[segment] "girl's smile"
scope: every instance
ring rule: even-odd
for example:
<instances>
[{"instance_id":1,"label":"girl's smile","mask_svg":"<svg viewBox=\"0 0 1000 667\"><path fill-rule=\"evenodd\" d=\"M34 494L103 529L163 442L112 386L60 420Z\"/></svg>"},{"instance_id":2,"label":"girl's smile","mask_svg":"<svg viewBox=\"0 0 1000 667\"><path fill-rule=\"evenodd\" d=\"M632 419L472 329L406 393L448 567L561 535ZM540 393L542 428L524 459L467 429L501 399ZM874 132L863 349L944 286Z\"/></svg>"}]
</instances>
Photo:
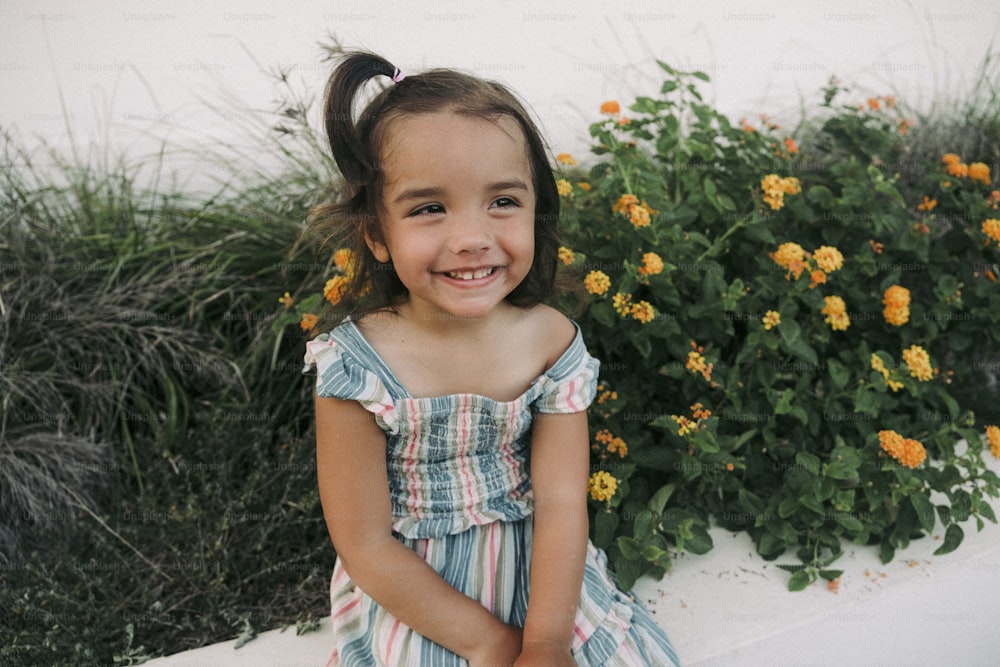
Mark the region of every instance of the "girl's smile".
<instances>
[{"instance_id":1,"label":"girl's smile","mask_svg":"<svg viewBox=\"0 0 1000 667\"><path fill-rule=\"evenodd\" d=\"M526 143L517 122L504 116L492 121L445 111L396 119L390 127L383 163L385 176L384 205L380 217L382 240L368 239L373 253L380 262L391 262L401 282L408 289L408 304L413 313L425 318L479 318L489 315L529 273L534 255L535 194Z\"/></svg>"}]
</instances>

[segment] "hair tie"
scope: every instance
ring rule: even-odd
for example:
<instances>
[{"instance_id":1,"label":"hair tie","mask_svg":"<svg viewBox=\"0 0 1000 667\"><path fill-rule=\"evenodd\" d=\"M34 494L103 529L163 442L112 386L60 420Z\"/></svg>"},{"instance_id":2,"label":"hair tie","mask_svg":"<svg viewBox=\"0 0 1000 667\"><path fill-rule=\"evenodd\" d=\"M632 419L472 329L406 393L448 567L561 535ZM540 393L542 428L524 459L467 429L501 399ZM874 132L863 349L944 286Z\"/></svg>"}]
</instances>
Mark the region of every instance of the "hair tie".
<instances>
[{"instance_id":1,"label":"hair tie","mask_svg":"<svg viewBox=\"0 0 1000 667\"><path fill-rule=\"evenodd\" d=\"M397 67L394 67L394 72L391 78L393 82L398 84L400 82L405 78L405 74Z\"/></svg>"}]
</instances>

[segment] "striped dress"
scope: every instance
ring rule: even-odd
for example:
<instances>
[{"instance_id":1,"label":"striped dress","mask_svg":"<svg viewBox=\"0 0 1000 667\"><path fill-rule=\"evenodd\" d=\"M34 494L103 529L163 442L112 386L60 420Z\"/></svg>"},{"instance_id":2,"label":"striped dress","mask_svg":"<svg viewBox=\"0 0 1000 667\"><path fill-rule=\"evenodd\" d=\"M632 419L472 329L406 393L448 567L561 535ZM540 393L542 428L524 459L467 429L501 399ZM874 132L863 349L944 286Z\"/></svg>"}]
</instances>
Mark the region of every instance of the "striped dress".
<instances>
[{"instance_id":1,"label":"striped dress","mask_svg":"<svg viewBox=\"0 0 1000 667\"><path fill-rule=\"evenodd\" d=\"M558 361L515 400L503 403L474 393L413 399L352 322L348 321L307 344L306 369L317 369L317 395L359 401L386 434L388 477L396 538L417 553L454 587L485 606L504 622L523 628L529 591L529 562L532 540L532 498L529 471L530 431L533 414L584 411L594 399L599 363L587 353L580 331ZM578 665L597 667L677 666L677 656L667 637L638 602L620 592L608 570L605 554L589 543L586 566L574 630L572 653ZM327 667L455 667L467 665L467 661L409 629L356 587L337 561L332 577L331 596L335 646Z\"/></svg>"}]
</instances>

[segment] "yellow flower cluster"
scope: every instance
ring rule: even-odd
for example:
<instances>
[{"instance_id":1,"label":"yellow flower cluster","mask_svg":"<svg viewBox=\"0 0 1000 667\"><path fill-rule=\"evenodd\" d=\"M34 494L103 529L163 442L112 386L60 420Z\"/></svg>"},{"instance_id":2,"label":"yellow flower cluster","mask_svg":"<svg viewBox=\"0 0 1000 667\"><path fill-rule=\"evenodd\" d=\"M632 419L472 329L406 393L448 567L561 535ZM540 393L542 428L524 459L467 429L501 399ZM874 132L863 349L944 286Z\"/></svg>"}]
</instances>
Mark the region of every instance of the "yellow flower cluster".
<instances>
[{"instance_id":1,"label":"yellow flower cluster","mask_svg":"<svg viewBox=\"0 0 1000 667\"><path fill-rule=\"evenodd\" d=\"M801 185L798 179L794 177L790 177L782 178L777 175L772 173L765 176L761 182L761 187L764 193L764 201L770 206L772 210L778 210L782 208L784 204L784 196L798 194L801 190Z\"/></svg>"},{"instance_id":2,"label":"yellow flower cluster","mask_svg":"<svg viewBox=\"0 0 1000 667\"><path fill-rule=\"evenodd\" d=\"M278 302L282 304L287 309L293 305L294 301L293 297L291 297L290 293L286 291L282 297L278 299Z\"/></svg>"},{"instance_id":3,"label":"yellow flower cluster","mask_svg":"<svg viewBox=\"0 0 1000 667\"><path fill-rule=\"evenodd\" d=\"M926 451L922 443L914 439L905 439L899 434L892 430L880 430L878 435L881 448L905 467L916 468L926 459Z\"/></svg>"},{"instance_id":4,"label":"yellow flower cluster","mask_svg":"<svg viewBox=\"0 0 1000 667\"><path fill-rule=\"evenodd\" d=\"M596 471L589 478L588 489L591 497L595 500L601 502L609 501L616 493L618 484L617 479L611 474L605 471Z\"/></svg>"},{"instance_id":5,"label":"yellow flower cluster","mask_svg":"<svg viewBox=\"0 0 1000 667\"><path fill-rule=\"evenodd\" d=\"M981 230L986 236L993 240L1000 246L1000 220L996 219L987 219L982 223Z\"/></svg>"},{"instance_id":6,"label":"yellow flower cluster","mask_svg":"<svg viewBox=\"0 0 1000 667\"><path fill-rule=\"evenodd\" d=\"M662 258L658 254L651 252L643 254L642 263L638 269L638 274L647 276L660 274L663 271L664 265Z\"/></svg>"},{"instance_id":7,"label":"yellow flower cluster","mask_svg":"<svg viewBox=\"0 0 1000 667\"><path fill-rule=\"evenodd\" d=\"M967 177L971 180L987 185L991 184L991 178L989 168L985 163L977 162L967 165L963 163L958 155L953 153L947 153L942 156L942 161L945 165L945 169L948 174L959 178L963 178Z\"/></svg>"},{"instance_id":8,"label":"yellow flower cluster","mask_svg":"<svg viewBox=\"0 0 1000 667\"><path fill-rule=\"evenodd\" d=\"M909 311L910 295L909 290L898 285L891 285L884 293L883 299L884 309L884 317L888 323L896 326L900 326L908 322L910 313Z\"/></svg>"},{"instance_id":9,"label":"yellow flower cluster","mask_svg":"<svg viewBox=\"0 0 1000 667\"><path fill-rule=\"evenodd\" d=\"M703 429L707 427L706 421L712 414L710 410L705 409L702 403L698 402L689 407L692 413L693 420L685 416L675 415L671 415L671 419L675 421L678 425L678 435L683 437L689 433L698 430L699 428Z\"/></svg>"},{"instance_id":10,"label":"yellow flower cluster","mask_svg":"<svg viewBox=\"0 0 1000 667\"><path fill-rule=\"evenodd\" d=\"M654 308L649 302L642 300L632 305L630 311L632 317L644 324L651 322L657 316Z\"/></svg>"},{"instance_id":11,"label":"yellow flower cluster","mask_svg":"<svg viewBox=\"0 0 1000 667\"><path fill-rule=\"evenodd\" d=\"M780 313L773 310L768 310L762 319L762 322L765 330L769 330L780 324Z\"/></svg>"},{"instance_id":12,"label":"yellow flower cluster","mask_svg":"<svg viewBox=\"0 0 1000 667\"><path fill-rule=\"evenodd\" d=\"M850 319L846 312L846 305L842 298L838 296L827 296L823 298L825 304L820 313L826 316L824 320L834 331L845 331L850 325Z\"/></svg>"},{"instance_id":13,"label":"yellow flower cluster","mask_svg":"<svg viewBox=\"0 0 1000 667\"><path fill-rule=\"evenodd\" d=\"M991 452L994 457L1000 458L1000 427L993 425L989 425L985 427L986 433Z\"/></svg>"},{"instance_id":14,"label":"yellow flower cluster","mask_svg":"<svg viewBox=\"0 0 1000 667\"><path fill-rule=\"evenodd\" d=\"M623 317L629 316L631 312L631 301L632 295L630 294L620 292L615 294L612 300L613 307L616 312Z\"/></svg>"},{"instance_id":15,"label":"yellow flower cluster","mask_svg":"<svg viewBox=\"0 0 1000 667\"><path fill-rule=\"evenodd\" d=\"M558 257L561 262L565 265L571 265L575 260L575 253L571 249L561 246L558 249Z\"/></svg>"},{"instance_id":16,"label":"yellow flower cluster","mask_svg":"<svg viewBox=\"0 0 1000 667\"><path fill-rule=\"evenodd\" d=\"M690 343L692 349L688 354L688 358L686 364L686 368L693 373L702 375L706 381L711 382L711 374L714 367L714 363L708 363L702 353L704 350L703 346L698 346L693 340Z\"/></svg>"},{"instance_id":17,"label":"yellow flower cluster","mask_svg":"<svg viewBox=\"0 0 1000 667\"><path fill-rule=\"evenodd\" d=\"M931 366L929 354L921 347L917 345L913 345L902 353L903 359L909 369L910 375L921 381L928 381L932 379L933 375L933 370Z\"/></svg>"},{"instance_id":18,"label":"yellow flower cluster","mask_svg":"<svg viewBox=\"0 0 1000 667\"><path fill-rule=\"evenodd\" d=\"M873 353L871 356L871 367L882 375L887 385L891 388L893 392L896 392L903 387L903 383L891 378L891 373L885 366L884 362L877 354Z\"/></svg>"},{"instance_id":19,"label":"yellow flower cluster","mask_svg":"<svg viewBox=\"0 0 1000 667\"><path fill-rule=\"evenodd\" d=\"M629 452L626 444L622 438L614 436L610 430L606 429L602 429L595 434L595 440L599 443L605 446L610 453L617 453L620 457L624 457Z\"/></svg>"},{"instance_id":20,"label":"yellow flower cluster","mask_svg":"<svg viewBox=\"0 0 1000 667\"><path fill-rule=\"evenodd\" d=\"M633 227L637 228L649 226L651 220L651 216L657 213L654 209L650 208L645 201L640 202L636 196L631 194L623 194L612 208L612 212L624 214L629 220Z\"/></svg>"},{"instance_id":21,"label":"yellow flower cluster","mask_svg":"<svg viewBox=\"0 0 1000 667\"><path fill-rule=\"evenodd\" d=\"M596 295L604 295L610 287L611 283L609 276L600 270L595 270L588 273L584 280L585 287L589 293Z\"/></svg>"},{"instance_id":22,"label":"yellow flower cluster","mask_svg":"<svg viewBox=\"0 0 1000 667\"><path fill-rule=\"evenodd\" d=\"M565 197L569 196L572 192L572 186L567 180L563 179L558 179L556 182L557 191L560 196Z\"/></svg>"}]
</instances>

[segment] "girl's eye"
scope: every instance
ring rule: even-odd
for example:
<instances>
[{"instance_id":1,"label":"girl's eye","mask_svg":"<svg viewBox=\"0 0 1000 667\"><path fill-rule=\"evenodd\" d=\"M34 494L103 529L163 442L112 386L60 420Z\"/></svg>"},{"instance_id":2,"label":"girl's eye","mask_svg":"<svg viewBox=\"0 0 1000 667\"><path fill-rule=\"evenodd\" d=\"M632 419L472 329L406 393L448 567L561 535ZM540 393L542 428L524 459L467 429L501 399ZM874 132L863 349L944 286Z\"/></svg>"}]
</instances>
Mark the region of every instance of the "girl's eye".
<instances>
[{"instance_id":1,"label":"girl's eye","mask_svg":"<svg viewBox=\"0 0 1000 667\"><path fill-rule=\"evenodd\" d=\"M504 196L496 199L493 203L493 205L499 208L514 208L519 206L518 201L510 197Z\"/></svg>"},{"instance_id":2,"label":"girl's eye","mask_svg":"<svg viewBox=\"0 0 1000 667\"><path fill-rule=\"evenodd\" d=\"M430 215L439 214L444 212L444 208L437 204L430 204L414 210L410 215L412 217L423 215Z\"/></svg>"}]
</instances>

